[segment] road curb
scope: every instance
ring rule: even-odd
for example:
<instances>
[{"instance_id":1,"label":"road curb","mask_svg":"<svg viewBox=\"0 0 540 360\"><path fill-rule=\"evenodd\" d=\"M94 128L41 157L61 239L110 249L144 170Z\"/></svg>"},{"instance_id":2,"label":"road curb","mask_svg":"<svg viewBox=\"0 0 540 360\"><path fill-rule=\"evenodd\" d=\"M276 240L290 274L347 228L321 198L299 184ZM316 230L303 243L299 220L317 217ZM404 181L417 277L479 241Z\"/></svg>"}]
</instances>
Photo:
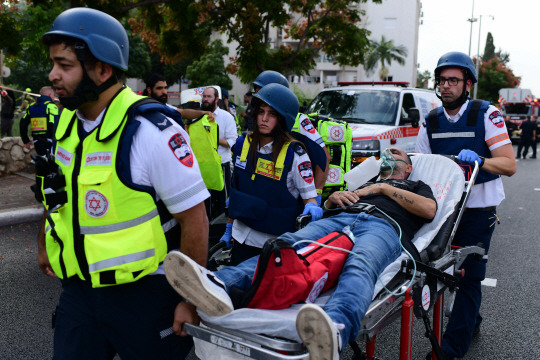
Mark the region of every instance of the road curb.
<instances>
[{"instance_id":1,"label":"road curb","mask_svg":"<svg viewBox=\"0 0 540 360\"><path fill-rule=\"evenodd\" d=\"M20 223L38 221L42 219L44 211L42 206L32 206L20 208L0 211L0 226L6 226L20 224Z\"/></svg>"}]
</instances>

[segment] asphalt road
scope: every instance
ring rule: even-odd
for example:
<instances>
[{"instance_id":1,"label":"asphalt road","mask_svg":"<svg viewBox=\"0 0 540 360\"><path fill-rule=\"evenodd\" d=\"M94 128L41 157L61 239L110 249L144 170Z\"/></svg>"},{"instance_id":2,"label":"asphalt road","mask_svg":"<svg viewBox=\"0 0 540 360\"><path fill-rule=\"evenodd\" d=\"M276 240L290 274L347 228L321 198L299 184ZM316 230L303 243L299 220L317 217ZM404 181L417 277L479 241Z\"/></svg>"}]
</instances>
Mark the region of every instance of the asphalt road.
<instances>
[{"instance_id":1,"label":"asphalt road","mask_svg":"<svg viewBox=\"0 0 540 360\"><path fill-rule=\"evenodd\" d=\"M490 250L487 277L498 280L495 287L483 287L484 299L482 309L484 320L480 334L473 343L465 359L511 359L540 360L540 307L538 298L540 294L540 231L540 160L519 160L517 174L510 178L503 178L507 198L497 211L502 224L497 225ZM59 282L45 277L37 267L36 238L39 224L32 223L0 228L0 360L22 359L27 360L50 359L52 355L52 344L51 313L55 307L60 291ZM397 359L399 351L399 322L383 331L377 338L376 356L385 360ZM425 336L422 321L415 320L413 359L423 359L431 346ZM351 359L350 351L346 350L343 359Z\"/></svg>"}]
</instances>

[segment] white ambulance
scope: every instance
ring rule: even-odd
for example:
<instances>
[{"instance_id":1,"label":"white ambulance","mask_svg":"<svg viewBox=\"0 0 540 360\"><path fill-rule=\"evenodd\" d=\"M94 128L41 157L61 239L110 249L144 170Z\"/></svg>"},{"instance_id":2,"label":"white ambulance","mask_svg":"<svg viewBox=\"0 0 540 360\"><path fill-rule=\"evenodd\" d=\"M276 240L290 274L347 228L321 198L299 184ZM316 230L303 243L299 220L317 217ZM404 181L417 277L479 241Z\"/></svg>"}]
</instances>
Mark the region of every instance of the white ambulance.
<instances>
[{"instance_id":1,"label":"white ambulance","mask_svg":"<svg viewBox=\"0 0 540 360\"><path fill-rule=\"evenodd\" d=\"M390 146L396 146L408 152L414 152L415 145L420 126L431 110L440 106L442 102L435 96L435 91L405 87L409 83L399 82L357 82L353 83L340 83L338 87L323 89L315 98L306 110L306 115L315 113L333 118L346 121L353 130L352 155L352 167L371 156L379 157L381 151Z\"/></svg>"}]
</instances>

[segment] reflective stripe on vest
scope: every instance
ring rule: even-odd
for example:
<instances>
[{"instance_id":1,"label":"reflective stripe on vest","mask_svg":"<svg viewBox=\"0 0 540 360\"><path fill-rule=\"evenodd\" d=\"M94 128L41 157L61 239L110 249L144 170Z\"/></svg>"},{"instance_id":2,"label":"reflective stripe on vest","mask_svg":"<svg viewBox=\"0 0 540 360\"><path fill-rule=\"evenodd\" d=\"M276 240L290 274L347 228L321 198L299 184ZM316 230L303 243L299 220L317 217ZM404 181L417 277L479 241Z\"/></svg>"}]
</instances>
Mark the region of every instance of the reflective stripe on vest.
<instances>
[{"instance_id":1,"label":"reflective stripe on vest","mask_svg":"<svg viewBox=\"0 0 540 360\"><path fill-rule=\"evenodd\" d=\"M472 132L450 132L448 133L435 133L431 136L434 138L474 138L476 133Z\"/></svg>"},{"instance_id":2,"label":"reflective stripe on vest","mask_svg":"<svg viewBox=\"0 0 540 360\"><path fill-rule=\"evenodd\" d=\"M150 220L155 217L159 215L157 209L155 209L150 212L138 218L123 222L109 225L99 226L81 226L80 229L81 234L87 235L88 234L102 234L127 229L141 224Z\"/></svg>"},{"instance_id":3,"label":"reflective stripe on vest","mask_svg":"<svg viewBox=\"0 0 540 360\"><path fill-rule=\"evenodd\" d=\"M94 272L99 271L115 266L126 264L153 257L155 254L155 249L150 249L136 253L119 256L115 258L111 258L91 264L89 264L89 268L90 272Z\"/></svg>"}]
</instances>

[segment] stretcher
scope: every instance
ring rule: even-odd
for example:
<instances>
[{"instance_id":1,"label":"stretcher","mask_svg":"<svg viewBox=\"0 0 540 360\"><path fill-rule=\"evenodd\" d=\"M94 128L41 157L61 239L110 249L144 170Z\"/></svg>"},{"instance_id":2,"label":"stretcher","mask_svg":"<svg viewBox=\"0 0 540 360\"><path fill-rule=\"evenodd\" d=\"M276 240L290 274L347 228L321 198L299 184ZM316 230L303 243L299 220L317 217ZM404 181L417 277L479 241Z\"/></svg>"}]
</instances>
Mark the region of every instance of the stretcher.
<instances>
[{"instance_id":1,"label":"stretcher","mask_svg":"<svg viewBox=\"0 0 540 360\"><path fill-rule=\"evenodd\" d=\"M450 316L454 295L463 274L457 271L467 256L483 256L485 252L481 245L455 249L451 245L479 169L476 163L472 170L469 179L465 179L463 170L453 159L438 155L412 154L413 168L409 180L420 179L431 187L436 198L438 207L437 214L431 223L426 224L416 233L413 242L418 251L414 260L404 253L384 270L376 284L372 303L363 320L358 339L365 343L365 351L360 350L356 342L350 343L359 359L375 359L375 336L395 321L401 320L400 343L400 360L411 359L412 341L412 327L414 317L422 319L426 328L426 336L430 339L433 359L440 358L440 341L442 337L443 315ZM297 304L281 310L239 309L220 317L211 317L200 311L201 325L185 324L185 331L194 337L196 355L201 359L309 359L309 355L299 338L295 328L296 313L303 304ZM329 297L328 292L321 295L314 303L323 305ZM445 291L450 294L446 309L444 303ZM429 319L431 315L432 326Z\"/></svg>"}]
</instances>

